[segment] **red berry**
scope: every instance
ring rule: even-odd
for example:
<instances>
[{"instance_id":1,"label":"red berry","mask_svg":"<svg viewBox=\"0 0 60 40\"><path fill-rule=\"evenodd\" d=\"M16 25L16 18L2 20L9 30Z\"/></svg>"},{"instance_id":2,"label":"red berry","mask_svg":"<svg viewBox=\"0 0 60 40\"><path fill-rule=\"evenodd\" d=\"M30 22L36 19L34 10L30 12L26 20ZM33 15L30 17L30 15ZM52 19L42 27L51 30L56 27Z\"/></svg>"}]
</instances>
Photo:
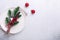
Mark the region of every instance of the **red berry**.
<instances>
[{"instance_id":1,"label":"red berry","mask_svg":"<svg viewBox=\"0 0 60 40\"><path fill-rule=\"evenodd\" d=\"M28 7L29 5L29 3L25 3L25 7Z\"/></svg>"},{"instance_id":2,"label":"red berry","mask_svg":"<svg viewBox=\"0 0 60 40\"><path fill-rule=\"evenodd\" d=\"M34 14L35 12L35 10L31 10L31 13Z\"/></svg>"}]
</instances>

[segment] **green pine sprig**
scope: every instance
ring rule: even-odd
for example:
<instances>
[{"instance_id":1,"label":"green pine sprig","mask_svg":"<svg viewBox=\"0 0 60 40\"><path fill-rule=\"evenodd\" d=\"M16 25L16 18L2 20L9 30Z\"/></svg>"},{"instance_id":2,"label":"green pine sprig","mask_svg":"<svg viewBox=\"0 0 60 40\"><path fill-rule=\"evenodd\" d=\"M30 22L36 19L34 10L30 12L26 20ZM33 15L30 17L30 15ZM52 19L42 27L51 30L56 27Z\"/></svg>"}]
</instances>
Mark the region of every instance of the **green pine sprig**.
<instances>
[{"instance_id":1,"label":"green pine sprig","mask_svg":"<svg viewBox=\"0 0 60 40\"><path fill-rule=\"evenodd\" d=\"M19 15L18 18L19 18L23 15Z\"/></svg>"},{"instance_id":2,"label":"green pine sprig","mask_svg":"<svg viewBox=\"0 0 60 40\"><path fill-rule=\"evenodd\" d=\"M17 21L13 24L16 25L20 22Z\"/></svg>"},{"instance_id":3,"label":"green pine sprig","mask_svg":"<svg viewBox=\"0 0 60 40\"><path fill-rule=\"evenodd\" d=\"M8 16L11 17L11 10L8 10Z\"/></svg>"},{"instance_id":4,"label":"green pine sprig","mask_svg":"<svg viewBox=\"0 0 60 40\"><path fill-rule=\"evenodd\" d=\"M6 24L8 24L9 23L11 19L10 20L7 16L5 20Z\"/></svg>"},{"instance_id":5,"label":"green pine sprig","mask_svg":"<svg viewBox=\"0 0 60 40\"><path fill-rule=\"evenodd\" d=\"M8 10L8 17L6 17L5 21L7 25L11 21L11 16L12 16L11 14L12 14L12 11L11 10ZM15 12L13 14L15 18L17 14L18 14L18 18L20 18L22 15L21 16L19 11L19 7L16 7L13 12ZM16 21L13 25L17 25L19 23L19 21ZM19 13L19 14L18 13Z\"/></svg>"},{"instance_id":6,"label":"green pine sprig","mask_svg":"<svg viewBox=\"0 0 60 40\"><path fill-rule=\"evenodd\" d=\"M19 11L19 7L16 7L14 10L14 15L15 17L18 11Z\"/></svg>"}]
</instances>

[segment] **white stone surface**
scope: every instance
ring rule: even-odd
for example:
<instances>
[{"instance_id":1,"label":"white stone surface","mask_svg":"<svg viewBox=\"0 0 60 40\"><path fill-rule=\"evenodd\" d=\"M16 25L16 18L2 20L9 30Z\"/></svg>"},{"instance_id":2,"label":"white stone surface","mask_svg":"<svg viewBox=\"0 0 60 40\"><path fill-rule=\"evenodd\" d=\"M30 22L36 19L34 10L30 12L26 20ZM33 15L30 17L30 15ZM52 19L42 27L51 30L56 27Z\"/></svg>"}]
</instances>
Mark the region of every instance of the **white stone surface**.
<instances>
[{"instance_id":1,"label":"white stone surface","mask_svg":"<svg viewBox=\"0 0 60 40\"><path fill-rule=\"evenodd\" d=\"M26 20L25 20L25 29L23 31L15 35L13 35L8 37L7 35L4 35L4 33L2 31L0 31L0 40L60 40L60 0L0 0L0 13L1 13L6 10L6 9L11 7L19 6L22 8L27 12L28 16L26 17ZM36 13L34 15L31 15L30 11L31 9L35 9L36 10ZM27 8L24 7L25 2L28 2L31 5ZM0 15L1 15L1 14Z\"/></svg>"}]
</instances>

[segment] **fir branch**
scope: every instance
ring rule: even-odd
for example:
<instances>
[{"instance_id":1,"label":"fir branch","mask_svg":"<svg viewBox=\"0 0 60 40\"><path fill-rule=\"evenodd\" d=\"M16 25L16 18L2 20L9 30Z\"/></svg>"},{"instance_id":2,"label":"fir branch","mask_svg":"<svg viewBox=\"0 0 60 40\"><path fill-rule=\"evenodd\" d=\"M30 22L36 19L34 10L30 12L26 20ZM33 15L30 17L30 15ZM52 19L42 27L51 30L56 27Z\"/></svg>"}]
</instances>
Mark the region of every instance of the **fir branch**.
<instances>
[{"instance_id":1,"label":"fir branch","mask_svg":"<svg viewBox=\"0 0 60 40\"><path fill-rule=\"evenodd\" d=\"M11 17L11 10L8 10L8 16Z\"/></svg>"},{"instance_id":2,"label":"fir branch","mask_svg":"<svg viewBox=\"0 0 60 40\"><path fill-rule=\"evenodd\" d=\"M10 20L7 16L5 20L6 24L10 22Z\"/></svg>"},{"instance_id":3,"label":"fir branch","mask_svg":"<svg viewBox=\"0 0 60 40\"><path fill-rule=\"evenodd\" d=\"M23 15L19 15L18 18L19 18Z\"/></svg>"},{"instance_id":4,"label":"fir branch","mask_svg":"<svg viewBox=\"0 0 60 40\"><path fill-rule=\"evenodd\" d=\"M18 17L20 13L21 12L18 12L15 17Z\"/></svg>"},{"instance_id":5,"label":"fir branch","mask_svg":"<svg viewBox=\"0 0 60 40\"><path fill-rule=\"evenodd\" d=\"M12 17L11 10L8 10L8 18L7 16L5 20L6 24L10 25L10 26L8 26L7 34L8 33L9 33L11 26L11 24L13 26L17 25L19 22L18 20L17 22L17 18L19 18L23 15L20 15L19 8L20 7L16 7L13 12L14 12L13 15L15 16ZM10 20L12 19L9 18L15 18L15 19ZM12 22L12 20L13 20L13 21Z\"/></svg>"},{"instance_id":6,"label":"fir branch","mask_svg":"<svg viewBox=\"0 0 60 40\"><path fill-rule=\"evenodd\" d=\"M13 24L16 25L20 22L17 21Z\"/></svg>"},{"instance_id":7,"label":"fir branch","mask_svg":"<svg viewBox=\"0 0 60 40\"><path fill-rule=\"evenodd\" d=\"M19 10L19 7L18 7L14 9L14 18Z\"/></svg>"}]
</instances>

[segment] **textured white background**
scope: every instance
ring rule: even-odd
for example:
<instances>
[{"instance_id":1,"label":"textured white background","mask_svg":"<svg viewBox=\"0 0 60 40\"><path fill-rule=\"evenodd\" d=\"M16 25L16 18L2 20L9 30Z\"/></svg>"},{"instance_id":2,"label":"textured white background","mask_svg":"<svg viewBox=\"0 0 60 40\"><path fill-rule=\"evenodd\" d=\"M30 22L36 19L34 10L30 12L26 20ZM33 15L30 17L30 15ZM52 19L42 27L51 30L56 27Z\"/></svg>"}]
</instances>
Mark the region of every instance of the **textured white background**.
<instances>
[{"instance_id":1,"label":"textured white background","mask_svg":"<svg viewBox=\"0 0 60 40\"><path fill-rule=\"evenodd\" d=\"M0 14L1 16L1 12L3 15L2 11L3 12L8 8L12 7L19 6L25 10L28 14L28 16L26 17L25 24L25 28L23 32L22 30L22 32L15 35L10 36L4 35L4 34L0 29L0 40L60 40L60 0L0 0ZM37 12L33 15L31 15L30 11L31 9L35 9L36 11ZM27 1L30 5L28 8L25 8L24 5ZM0 20L1 20L1 19L0 18Z\"/></svg>"}]
</instances>

